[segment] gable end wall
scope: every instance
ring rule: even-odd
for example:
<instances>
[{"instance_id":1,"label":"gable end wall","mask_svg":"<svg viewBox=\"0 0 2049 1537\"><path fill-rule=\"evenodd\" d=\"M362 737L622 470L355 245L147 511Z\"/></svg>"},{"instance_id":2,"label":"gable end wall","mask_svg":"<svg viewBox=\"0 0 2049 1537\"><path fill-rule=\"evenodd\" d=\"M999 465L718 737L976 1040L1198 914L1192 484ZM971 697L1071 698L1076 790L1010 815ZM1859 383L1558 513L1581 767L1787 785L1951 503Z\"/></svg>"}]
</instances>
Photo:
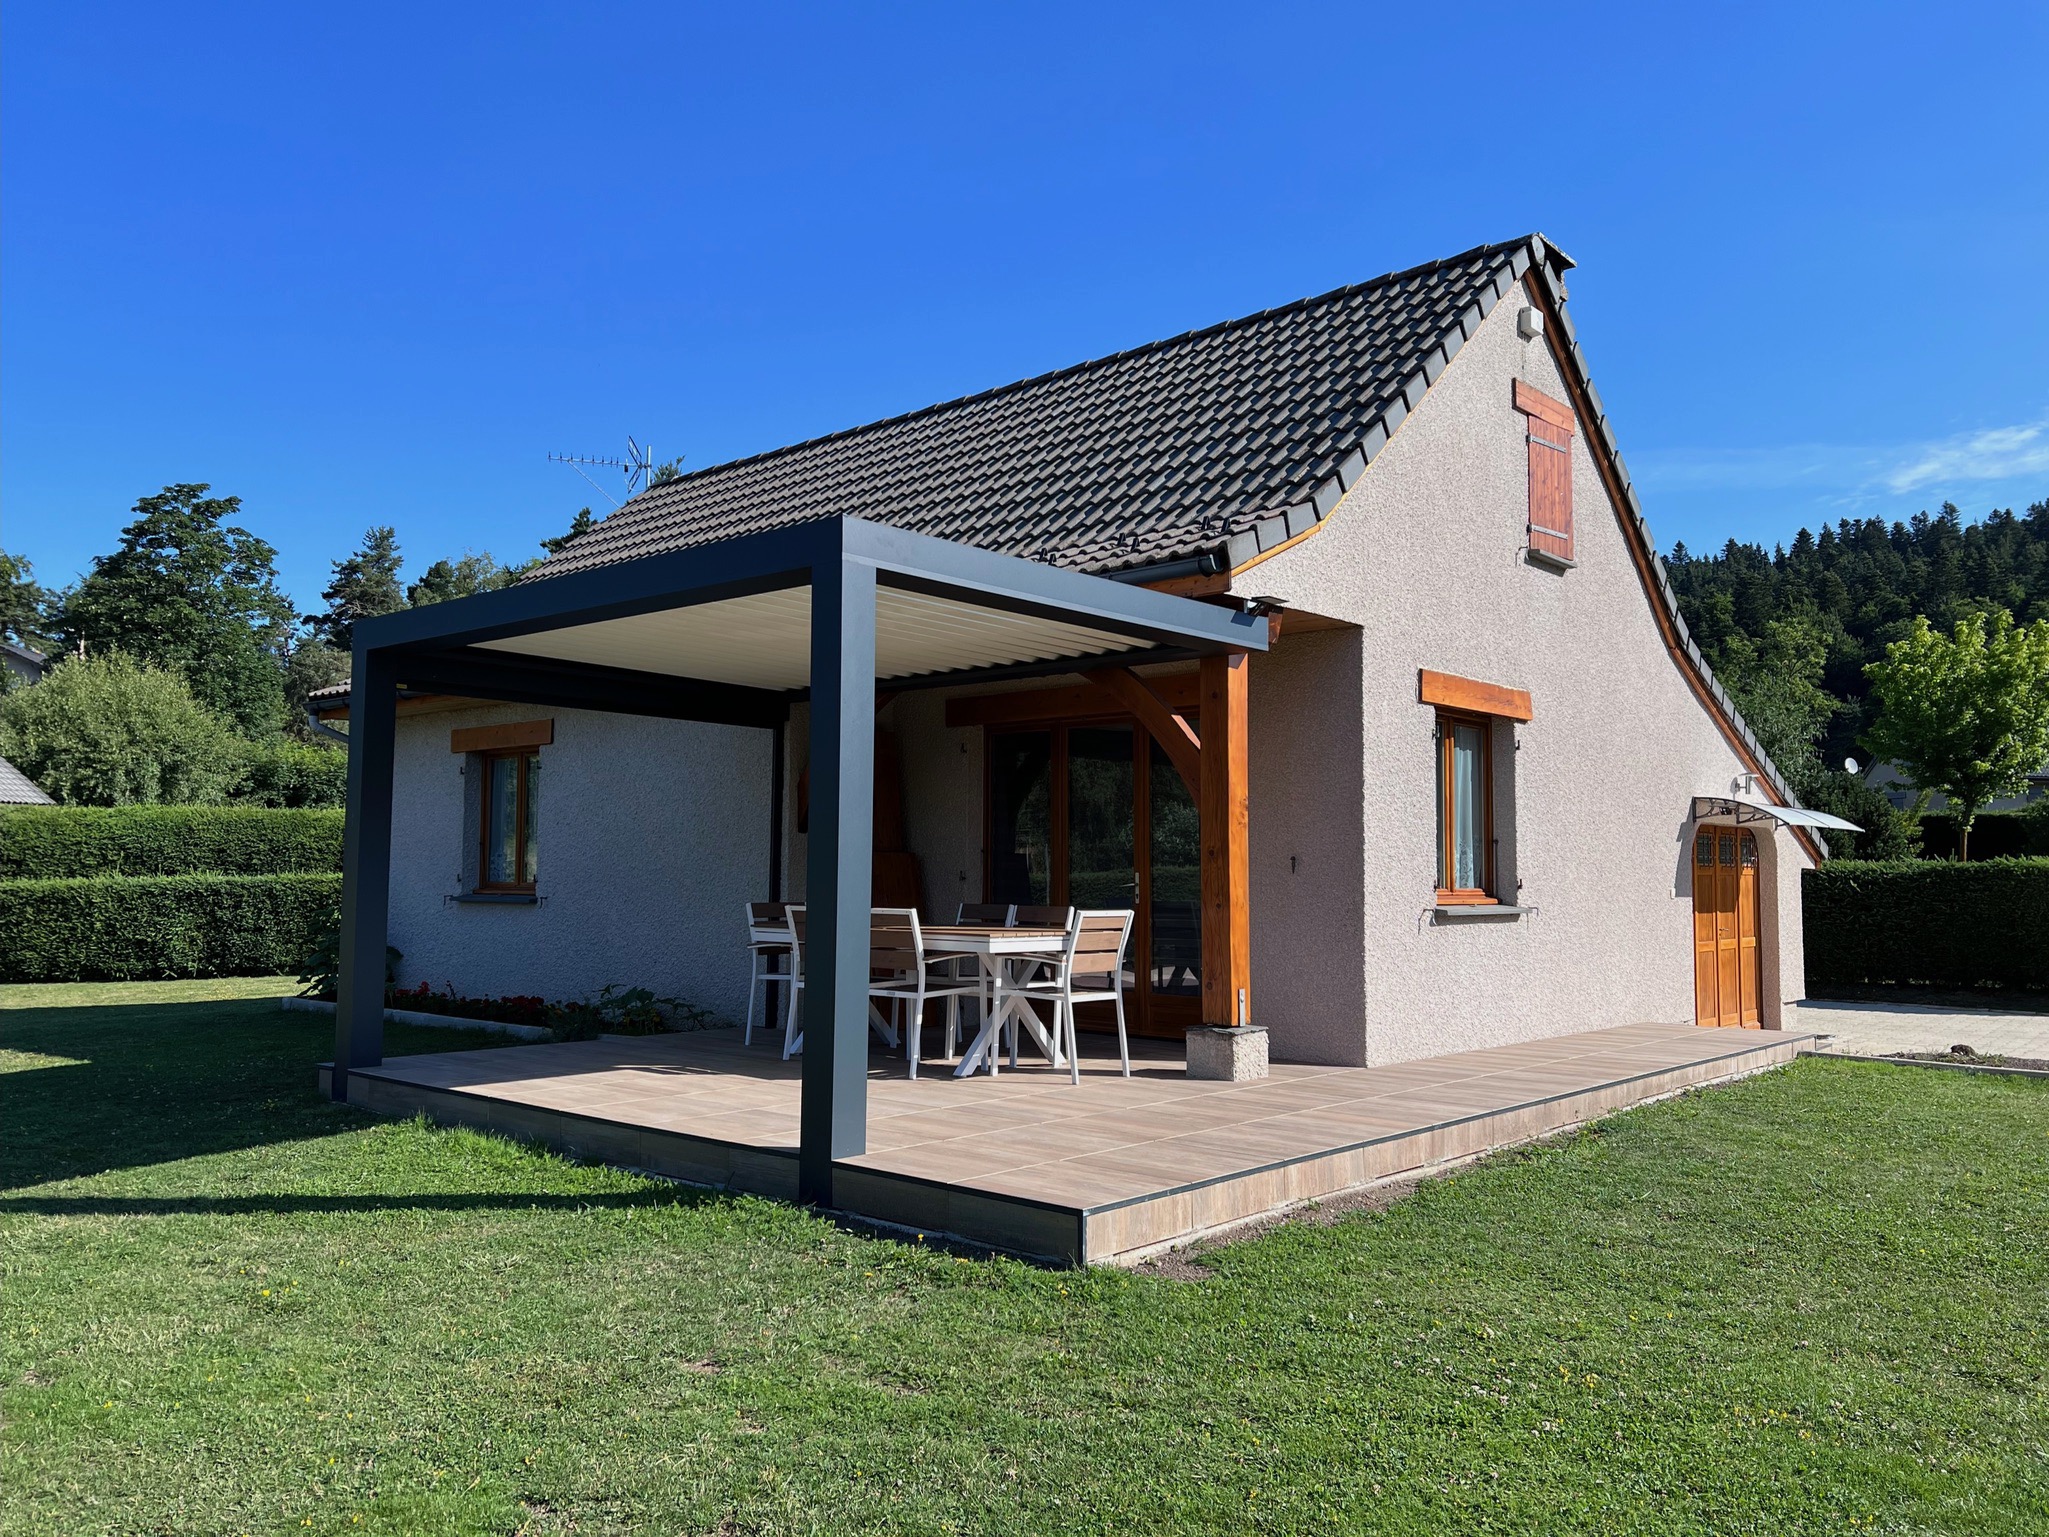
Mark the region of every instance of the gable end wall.
<instances>
[{"instance_id":1,"label":"gable end wall","mask_svg":"<svg viewBox=\"0 0 2049 1537\"><path fill-rule=\"evenodd\" d=\"M1692 1020L1690 797L1725 792L1745 766L1668 651L1591 449L1587 422L1573 436L1576 569L1560 573L1527 561L1528 468L1524 418L1512 408L1516 378L1560 400L1572 397L1549 343L1518 336L1519 292L1500 303L1315 536L1271 558L1238 585L1359 626L1364 1030L1366 1060L1379 1063L1639 1021ZM1496 729L1497 800L1514 805L1499 851L1533 913L1520 919L1449 924L1434 922L1435 790L1431 708L1417 702L1417 670L1423 667L1530 690L1535 719ZM1797 873L1808 858L1790 834L1760 831L1764 1022L1802 992ZM1348 971L1357 963L1325 942L1326 954L1262 945L1264 964ZM1257 859L1265 815L1255 800L1253 834ZM1279 1052L1286 1020L1269 1016Z\"/></svg>"}]
</instances>

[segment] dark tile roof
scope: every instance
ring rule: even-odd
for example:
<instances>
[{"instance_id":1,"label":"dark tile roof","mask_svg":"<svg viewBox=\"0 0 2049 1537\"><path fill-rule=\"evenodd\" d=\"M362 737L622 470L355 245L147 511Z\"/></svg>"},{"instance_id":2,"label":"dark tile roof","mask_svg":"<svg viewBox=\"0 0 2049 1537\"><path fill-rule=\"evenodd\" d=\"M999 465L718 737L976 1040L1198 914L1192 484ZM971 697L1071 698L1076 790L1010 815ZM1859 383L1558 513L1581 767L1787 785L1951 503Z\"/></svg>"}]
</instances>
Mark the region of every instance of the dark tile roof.
<instances>
[{"instance_id":1,"label":"dark tile roof","mask_svg":"<svg viewBox=\"0 0 2049 1537\"><path fill-rule=\"evenodd\" d=\"M826 516L855 516L1080 570L1108 571L1210 552L1228 567L1308 527L1329 510L1493 306L1534 262L1571 265L1538 235L1498 244L892 419L689 473L637 496L535 571L546 577Z\"/></svg>"}]
</instances>

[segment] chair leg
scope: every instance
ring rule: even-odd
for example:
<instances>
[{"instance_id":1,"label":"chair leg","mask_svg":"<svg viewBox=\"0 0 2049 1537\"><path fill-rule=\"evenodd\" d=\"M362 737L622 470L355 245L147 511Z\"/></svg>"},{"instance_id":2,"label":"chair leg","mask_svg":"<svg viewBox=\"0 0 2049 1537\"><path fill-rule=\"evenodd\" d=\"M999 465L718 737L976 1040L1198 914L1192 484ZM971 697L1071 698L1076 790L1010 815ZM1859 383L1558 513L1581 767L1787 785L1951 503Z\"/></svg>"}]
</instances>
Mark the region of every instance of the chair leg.
<instances>
[{"instance_id":1,"label":"chair leg","mask_svg":"<svg viewBox=\"0 0 2049 1537\"><path fill-rule=\"evenodd\" d=\"M921 1049L924 994L922 976L918 992L901 1027L905 1039L910 1079L915 1080L917 1076Z\"/></svg>"},{"instance_id":2,"label":"chair leg","mask_svg":"<svg viewBox=\"0 0 2049 1537\"><path fill-rule=\"evenodd\" d=\"M1114 1002L1117 1025L1120 1059L1123 1076L1131 1078L1131 1071L1122 987L1120 986L1114 991Z\"/></svg>"},{"instance_id":3,"label":"chair leg","mask_svg":"<svg viewBox=\"0 0 2049 1537\"><path fill-rule=\"evenodd\" d=\"M743 1045L750 1045L756 1006L756 997L760 984L760 973L758 959L750 966L750 979L748 1005L743 1036Z\"/></svg>"},{"instance_id":4,"label":"chair leg","mask_svg":"<svg viewBox=\"0 0 2049 1537\"><path fill-rule=\"evenodd\" d=\"M1066 1030L1066 1047L1069 1059L1071 1083L1078 1086L1080 1082L1078 1042L1078 1028L1072 996L1063 996Z\"/></svg>"}]
</instances>

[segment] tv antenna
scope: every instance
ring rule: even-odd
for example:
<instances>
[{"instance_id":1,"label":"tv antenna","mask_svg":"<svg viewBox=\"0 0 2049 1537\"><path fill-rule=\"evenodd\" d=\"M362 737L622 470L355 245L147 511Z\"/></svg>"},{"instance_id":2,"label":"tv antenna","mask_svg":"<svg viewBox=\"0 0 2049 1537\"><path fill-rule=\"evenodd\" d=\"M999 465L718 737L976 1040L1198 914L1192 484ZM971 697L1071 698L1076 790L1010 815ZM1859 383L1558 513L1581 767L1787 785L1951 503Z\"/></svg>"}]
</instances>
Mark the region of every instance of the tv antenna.
<instances>
[{"instance_id":1,"label":"tv antenna","mask_svg":"<svg viewBox=\"0 0 2049 1537\"><path fill-rule=\"evenodd\" d=\"M550 452L548 461L568 464L617 508L622 504L588 474L585 467L617 468L623 472L629 500L645 484L652 485L653 469L650 446L639 444L630 435L627 440L627 457L623 459L565 455Z\"/></svg>"}]
</instances>

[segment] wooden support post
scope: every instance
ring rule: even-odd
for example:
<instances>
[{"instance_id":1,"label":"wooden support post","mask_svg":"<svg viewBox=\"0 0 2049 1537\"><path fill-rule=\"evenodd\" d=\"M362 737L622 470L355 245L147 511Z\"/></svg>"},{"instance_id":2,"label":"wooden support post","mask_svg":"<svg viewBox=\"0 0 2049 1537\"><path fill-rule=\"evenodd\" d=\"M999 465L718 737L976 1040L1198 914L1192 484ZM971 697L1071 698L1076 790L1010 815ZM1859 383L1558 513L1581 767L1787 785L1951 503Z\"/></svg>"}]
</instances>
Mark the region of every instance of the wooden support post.
<instances>
[{"instance_id":1,"label":"wooden support post","mask_svg":"<svg viewBox=\"0 0 2049 1537\"><path fill-rule=\"evenodd\" d=\"M833 1162L865 1153L868 988L871 911L875 671L876 567L839 555L814 565L811 588L810 787L807 865L804 1024L798 1159L799 1200L831 1207Z\"/></svg>"},{"instance_id":2,"label":"wooden support post","mask_svg":"<svg viewBox=\"0 0 2049 1537\"><path fill-rule=\"evenodd\" d=\"M1235 652L1204 657L1201 663L1200 782L1202 941L1202 1020L1207 1025L1230 1026L1251 1023L1250 999L1248 653Z\"/></svg>"}]
</instances>

